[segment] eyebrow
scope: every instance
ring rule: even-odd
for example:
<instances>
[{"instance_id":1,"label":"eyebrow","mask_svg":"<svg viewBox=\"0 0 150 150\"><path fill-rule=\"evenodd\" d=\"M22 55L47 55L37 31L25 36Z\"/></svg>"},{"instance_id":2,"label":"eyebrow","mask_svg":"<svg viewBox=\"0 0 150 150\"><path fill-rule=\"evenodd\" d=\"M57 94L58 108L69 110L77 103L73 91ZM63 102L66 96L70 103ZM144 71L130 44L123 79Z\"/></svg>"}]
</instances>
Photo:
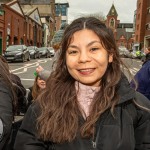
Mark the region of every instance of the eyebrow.
<instances>
[{"instance_id":1,"label":"eyebrow","mask_svg":"<svg viewBox=\"0 0 150 150\"><path fill-rule=\"evenodd\" d=\"M87 47L88 47L95 43L97 43L101 44L101 42L99 41L93 41L89 43L88 42ZM75 45L69 45L68 48L71 47L71 48L75 48L79 49L79 47Z\"/></svg>"}]
</instances>

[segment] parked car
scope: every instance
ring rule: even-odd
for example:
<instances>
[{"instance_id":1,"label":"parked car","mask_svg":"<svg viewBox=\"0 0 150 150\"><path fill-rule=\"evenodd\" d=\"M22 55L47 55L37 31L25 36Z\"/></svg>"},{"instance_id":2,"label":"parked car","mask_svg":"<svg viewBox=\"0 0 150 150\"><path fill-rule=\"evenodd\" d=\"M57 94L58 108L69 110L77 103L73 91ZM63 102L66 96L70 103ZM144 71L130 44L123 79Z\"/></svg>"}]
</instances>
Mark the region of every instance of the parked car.
<instances>
[{"instance_id":1,"label":"parked car","mask_svg":"<svg viewBox=\"0 0 150 150\"><path fill-rule=\"evenodd\" d=\"M37 47L35 46L28 46L29 54L30 52L30 57L35 59L38 58L40 59L41 56Z\"/></svg>"},{"instance_id":2,"label":"parked car","mask_svg":"<svg viewBox=\"0 0 150 150\"><path fill-rule=\"evenodd\" d=\"M120 57L126 58L129 57L130 54L129 50L127 50L123 45L121 48L121 46L117 49L119 49L119 53Z\"/></svg>"},{"instance_id":3,"label":"parked car","mask_svg":"<svg viewBox=\"0 0 150 150\"><path fill-rule=\"evenodd\" d=\"M28 49L27 46L23 45L12 45L8 46L8 47L5 52L3 56L4 56L4 58L8 61L12 61L21 60L23 62L26 60L30 61L30 54Z\"/></svg>"},{"instance_id":4,"label":"parked car","mask_svg":"<svg viewBox=\"0 0 150 150\"><path fill-rule=\"evenodd\" d=\"M39 49L38 47L39 54L40 52L41 57L50 58L51 56L51 54L47 47L40 47Z\"/></svg>"},{"instance_id":5,"label":"parked car","mask_svg":"<svg viewBox=\"0 0 150 150\"><path fill-rule=\"evenodd\" d=\"M48 47L49 52L50 50L51 56L54 56L55 52L53 47Z\"/></svg>"}]
</instances>

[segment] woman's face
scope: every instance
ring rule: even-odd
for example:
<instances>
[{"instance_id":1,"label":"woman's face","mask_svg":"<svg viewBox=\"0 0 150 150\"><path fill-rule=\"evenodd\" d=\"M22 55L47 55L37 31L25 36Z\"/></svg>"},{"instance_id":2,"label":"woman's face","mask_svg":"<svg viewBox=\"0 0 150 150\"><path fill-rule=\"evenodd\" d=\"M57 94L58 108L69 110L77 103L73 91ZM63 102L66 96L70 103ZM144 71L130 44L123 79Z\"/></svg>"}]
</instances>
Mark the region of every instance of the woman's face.
<instances>
[{"instance_id":1,"label":"woman's face","mask_svg":"<svg viewBox=\"0 0 150 150\"><path fill-rule=\"evenodd\" d=\"M41 77L38 77L37 80L37 85L38 85L40 89L42 89L46 88L46 82L43 80L39 78Z\"/></svg>"},{"instance_id":2,"label":"woman's face","mask_svg":"<svg viewBox=\"0 0 150 150\"><path fill-rule=\"evenodd\" d=\"M78 31L73 34L73 37L66 52L66 64L69 72L74 79L86 85L95 86L99 86L100 84L101 79L106 71L108 64L109 63L113 61L113 56L108 54L105 48L104 49L99 38L92 30L84 29L79 31Z\"/></svg>"}]
</instances>

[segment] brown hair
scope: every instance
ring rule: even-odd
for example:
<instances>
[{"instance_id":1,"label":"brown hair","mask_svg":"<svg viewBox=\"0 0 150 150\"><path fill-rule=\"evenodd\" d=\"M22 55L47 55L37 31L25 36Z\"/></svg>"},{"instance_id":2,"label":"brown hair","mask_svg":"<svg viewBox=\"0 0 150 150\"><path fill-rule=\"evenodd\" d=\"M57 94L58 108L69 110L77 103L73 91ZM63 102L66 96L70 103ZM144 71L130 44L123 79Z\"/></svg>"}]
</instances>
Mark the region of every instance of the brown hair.
<instances>
[{"instance_id":1,"label":"brown hair","mask_svg":"<svg viewBox=\"0 0 150 150\"><path fill-rule=\"evenodd\" d=\"M32 89L32 94L33 100L37 99L38 96L41 92L41 90L37 83L37 81L39 77L37 76L36 75L35 79Z\"/></svg>"},{"instance_id":2,"label":"brown hair","mask_svg":"<svg viewBox=\"0 0 150 150\"><path fill-rule=\"evenodd\" d=\"M12 94L12 99L13 111L14 115L18 112L16 110L17 106L17 97L15 93L15 85L14 87L11 79L9 70L9 66L7 62L4 57L0 55L0 66L1 70L0 73L0 77L6 84L10 90Z\"/></svg>"},{"instance_id":3,"label":"brown hair","mask_svg":"<svg viewBox=\"0 0 150 150\"><path fill-rule=\"evenodd\" d=\"M60 143L67 141L72 141L76 136L79 131L82 137L92 137L94 133L94 127L96 122L102 113L110 107L111 107L111 112L113 113L114 108L117 103L119 99L117 92L118 84L120 80L122 74L120 66L122 62L119 56L119 53L117 48L112 30L99 20L93 17L84 17L75 20L67 27L64 33L61 50L60 56L57 63L56 70L52 72L47 82L47 86L43 93L40 97L38 101L41 109L41 113L38 119L37 125L39 133L38 133L40 138L47 141L48 140L55 142ZM90 116L86 120L83 125L79 125L79 120L81 116L80 108L78 104L76 92L75 87L75 80L69 73L66 67L66 51L74 33L83 29L86 28L93 31L100 39L104 48L106 49L108 53L113 55L113 62L109 64L107 70L102 78L101 83L101 89L95 96L91 106Z\"/></svg>"}]
</instances>

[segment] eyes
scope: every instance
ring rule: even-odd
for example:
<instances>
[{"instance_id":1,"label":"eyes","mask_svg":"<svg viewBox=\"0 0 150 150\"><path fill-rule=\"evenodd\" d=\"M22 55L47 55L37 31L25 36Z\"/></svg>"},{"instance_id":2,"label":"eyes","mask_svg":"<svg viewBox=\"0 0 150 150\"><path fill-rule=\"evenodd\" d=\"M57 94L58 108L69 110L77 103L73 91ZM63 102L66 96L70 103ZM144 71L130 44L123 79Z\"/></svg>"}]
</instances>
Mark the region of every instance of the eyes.
<instances>
[{"instance_id":1,"label":"eyes","mask_svg":"<svg viewBox=\"0 0 150 150\"><path fill-rule=\"evenodd\" d=\"M67 52L68 50L68 54L72 55L76 55L76 54L80 53L80 51L77 47L76 49L74 48L68 48ZM87 49L87 53L89 50L89 52L94 53L99 50L100 50L100 47L91 47Z\"/></svg>"}]
</instances>

